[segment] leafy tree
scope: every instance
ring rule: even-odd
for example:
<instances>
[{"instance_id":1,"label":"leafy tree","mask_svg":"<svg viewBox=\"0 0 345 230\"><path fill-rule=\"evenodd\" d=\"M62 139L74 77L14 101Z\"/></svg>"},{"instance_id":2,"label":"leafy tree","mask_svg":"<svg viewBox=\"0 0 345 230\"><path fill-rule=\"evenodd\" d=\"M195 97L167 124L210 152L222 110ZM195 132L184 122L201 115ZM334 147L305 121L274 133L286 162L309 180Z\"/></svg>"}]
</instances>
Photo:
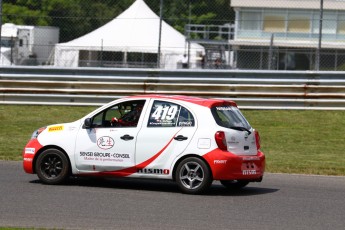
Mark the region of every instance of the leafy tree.
<instances>
[{"instance_id":1,"label":"leafy tree","mask_svg":"<svg viewBox=\"0 0 345 230\"><path fill-rule=\"evenodd\" d=\"M24 25L55 26L60 28L60 41L65 42L74 39L87 33L105 24L117 16L129 7L135 0L3 0L3 23L9 22L20 25ZM178 30L183 33L185 24L208 24L221 25L233 21L234 15L230 8L230 0L163 0L163 19ZM160 0L144 0L158 16L160 11Z\"/></svg>"},{"instance_id":2,"label":"leafy tree","mask_svg":"<svg viewBox=\"0 0 345 230\"><path fill-rule=\"evenodd\" d=\"M49 25L50 21L49 20L44 13L39 10L31 9L27 7L27 6L14 4L4 3L3 6L3 23L12 23L20 25ZM20 17L17 16L20 15Z\"/></svg>"},{"instance_id":3,"label":"leafy tree","mask_svg":"<svg viewBox=\"0 0 345 230\"><path fill-rule=\"evenodd\" d=\"M230 0L163 0L163 19L168 23L173 26L178 30L183 33L185 24L200 24L211 25L209 24L220 25L228 23L234 20L234 12L230 9ZM155 12L159 13L160 0L146 0L146 2Z\"/></svg>"},{"instance_id":4,"label":"leafy tree","mask_svg":"<svg viewBox=\"0 0 345 230\"><path fill-rule=\"evenodd\" d=\"M35 0L4 0L3 9L3 23L13 23L18 25L55 26L60 28L60 41L65 42L83 35L101 26L115 17L133 3L133 0L110 0L106 1L102 0L43 0L39 1Z\"/></svg>"},{"instance_id":5,"label":"leafy tree","mask_svg":"<svg viewBox=\"0 0 345 230\"><path fill-rule=\"evenodd\" d=\"M80 5L76 0L72 1L50 0L44 0L43 7L43 11L48 13L48 15L51 19L51 26L55 26L60 28L60 41L63 42L68 41L83 34L85 26L87 25L87 21L81 16L83 12Z\"/></svg>"}]
</instances>

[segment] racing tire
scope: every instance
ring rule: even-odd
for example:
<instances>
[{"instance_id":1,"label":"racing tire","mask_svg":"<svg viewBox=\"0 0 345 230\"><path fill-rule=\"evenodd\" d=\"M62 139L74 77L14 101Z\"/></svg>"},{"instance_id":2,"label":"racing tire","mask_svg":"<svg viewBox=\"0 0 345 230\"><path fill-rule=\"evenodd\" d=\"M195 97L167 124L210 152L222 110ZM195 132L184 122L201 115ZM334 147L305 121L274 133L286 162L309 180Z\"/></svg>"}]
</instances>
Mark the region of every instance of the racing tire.
<instances>
[{"instance_id":1,"label":"racing tire","mask_svg":"<svg viewBox=\"0 0 345 230\"><path fill-rule=\"evenodd\" d=\"M190 157L181 161L177 167L175 177L176 181L181 191L187 194L199 194L204 192L211 186L212 180L211 174L209 168L206 163L202 160L198 158L194 157Z\"/></svg>"},{"instance_id":2,"label":"racing tire","mask_svg":"<svg viewBox=\"0 0 345 230\"><path fill-rule=\"evenodd\" d=\"M42 182L46 184L52 184L50 185L60 184L66 181L66 180L69 176L70 168L69 162L65 154L60 151L61 150L53 149L48 149L44 151L38 156L38 157L36 161L35 168L37 175Z\"/></svg>"},{"instance_id":3,"label":"racing tire","mask_svg":"<svg viewBox=\"0 0 345 230\"><path fill-rule=\"evenodd\" d=\"M229 189L237 190L242 188L248 185L249 183L248 181L242 180L221 180L220 183L224 186Z\"/></svg>"}]
</instances>

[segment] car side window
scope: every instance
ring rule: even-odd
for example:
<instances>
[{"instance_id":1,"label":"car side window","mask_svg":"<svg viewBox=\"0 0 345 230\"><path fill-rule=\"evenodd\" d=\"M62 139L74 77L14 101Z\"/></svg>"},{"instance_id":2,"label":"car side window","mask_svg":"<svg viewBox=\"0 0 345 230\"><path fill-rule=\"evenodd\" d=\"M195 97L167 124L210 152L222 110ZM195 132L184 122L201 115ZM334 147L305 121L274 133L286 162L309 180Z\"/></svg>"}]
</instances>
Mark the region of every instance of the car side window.
<instances>
[{"instance_id":1,"label":"car side window","mask_svg":"<svg viewBox=\"0 0 345 230\"><path fill-rule=\"evenodd\" d=\"M148 123L148 127L189 127L194 126L194 118L190 111L182 106L179 105L171 102L160 101L156 100L154 102L150 112L150 115Z\"/></svg>"},{"instance_id":2,"label":"car side window","mask_svg":"<svg viewBox=\"0 0 345 230\"><path fill-rule=\"evenodd\" d=\"M193 127L195 125L195 121L193 116L191 112L187 109L181 106L181 107L177 124L178 127Z\"/></svg>"},{"instance_id":3,"label":"car side window","mask_svg":"<svg viewBox=\"0 0 345 230\"><path fill-rule=\"evenodd\" d=\"M108 108L104 110L93 117L92 127L102 128L111 127L136 127L138 123L140 116L141 116L143 107L145 103L145 100L136 100L130 101L120 103Z\"/></svg>"}]
</instances>

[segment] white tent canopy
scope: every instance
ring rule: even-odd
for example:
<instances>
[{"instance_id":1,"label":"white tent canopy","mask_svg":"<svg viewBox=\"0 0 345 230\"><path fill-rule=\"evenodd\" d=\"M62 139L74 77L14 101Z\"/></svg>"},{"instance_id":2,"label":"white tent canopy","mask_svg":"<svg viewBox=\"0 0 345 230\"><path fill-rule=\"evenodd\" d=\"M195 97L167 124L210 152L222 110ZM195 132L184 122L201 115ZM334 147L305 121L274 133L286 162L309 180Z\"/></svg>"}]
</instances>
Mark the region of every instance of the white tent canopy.
<instances>
[{"instance_id":1,"label":"white tent canopy","mask_svg":"<svg viewBox=\"0 0 345 230\"><path fill-rule=\"evenodd\" d=\"M69 42L57 44L55 48L54 63L57 66L78 67L81 59L85 60L85 56L90 62L100 60L93 51L102 52L110 51L123 53L123 62L127 62L127 54L132 52L135 53L145 53L158 54L159 41L160 18L147 6L143 0L136 0L131 6L116 18L99 28L83 36ZM188 47L184 36L172 27L163 21L161 32L161 67L166 68L176 68L176 64L180 60L182 55L188 52ZM204 51L203 47L194 43L190 45L190 59L196 58L197 54ZM84 51L82 58L79 51ZM86 56L85 51L88 53Z\"/></svg>"}]
</instances>

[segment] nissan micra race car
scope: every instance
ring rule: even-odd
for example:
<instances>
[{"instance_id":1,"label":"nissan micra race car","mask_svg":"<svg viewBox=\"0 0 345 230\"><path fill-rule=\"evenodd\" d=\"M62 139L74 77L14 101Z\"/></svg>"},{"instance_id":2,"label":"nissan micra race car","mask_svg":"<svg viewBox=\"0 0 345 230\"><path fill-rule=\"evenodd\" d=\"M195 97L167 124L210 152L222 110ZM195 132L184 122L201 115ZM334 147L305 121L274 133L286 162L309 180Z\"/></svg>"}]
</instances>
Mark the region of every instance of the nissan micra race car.
<instances>
[{"instance_id":1,"label":"nissan micra race car","mask_svg":"<svg viewBox=\"0 0 345 230\"><path fill-rule=\"evenodd\" d=\"M126 97L109 103L99 108L82 118L72 123L56 124L40 128L33 133L32 137L23 150L23 166L26 173L35 173L44 184L58 184L62 183L71 176L129 177L138 178L167 179L176 181L182 192L193 194L201 193L209 188L213 180L219 180L227 188L240 188L245 186L250 182L260 182L263 177L265 166L265 156L260 150L260 140L259 133L253 129L238 108L235 102L216 99L207 99L183 96L145 95Z\"/></svg>"}]
</instances>

